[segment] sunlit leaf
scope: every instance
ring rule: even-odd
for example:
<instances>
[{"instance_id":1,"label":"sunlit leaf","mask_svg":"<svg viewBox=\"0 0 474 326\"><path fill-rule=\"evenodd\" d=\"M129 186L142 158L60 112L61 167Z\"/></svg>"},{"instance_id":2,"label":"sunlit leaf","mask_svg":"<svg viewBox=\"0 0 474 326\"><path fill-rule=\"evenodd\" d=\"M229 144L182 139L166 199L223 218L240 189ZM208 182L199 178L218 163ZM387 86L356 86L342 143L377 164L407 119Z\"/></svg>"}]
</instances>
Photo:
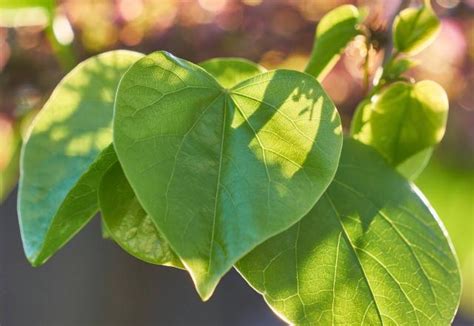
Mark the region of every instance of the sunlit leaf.
<instances>
[{"instance_id":1,"label":"sunlit leaf","mask_svg":"<svg viewBox=\"0 0 474 326\"><path fill-rule=\"evenodd\" d=\"M220 279L238 259L264 240L284 230L299 220L313 205L331 181L336 169L342 142L340 121L335 107L314 78L298 72L282 70L260 74L229 89L223 88L216 79L200 67L164 52L157 52L138 61L124 76L118 90L114 123L114 145L125 174L144 209L151 215L159 229L190 272L202 299L208 299Z\"/></svg>"},{"instance_id":2,"label":"sunlit leaf","mask_svg":"<svg viewBox=\"0 0 474 326\"><path fill-rule=\"evenodd\" d=\"M357 8L352 5L344 5L334 9L325 15L320 21L316 29L315 38L310 60L305 70L305 72L314 76L321 82L327 74L334 66L340 57L341 53L348 44L359 32L357 27L361 20L361 16Z\"/></svg>"},{"instance_id":3,"label":"sunlit leaf","mask_svg":"<svg viewBox=\"0 0 474 326\"><path fill-rule=\"evenodd\" d=\"M128 182L119 163L115 159L115 163L107 171L102 178L99 189L99 197L100 207L107 234L121 246L127 252L136 257L149 263L182 268L182 264L173 252L164 238L157 230L151 218L142 208Z\"/></svg>"},{"instance_id":4,"label":"sunlit leaf","mask_svg":"<svg viewBox=\"0 0 474 326\"><path fill-rule=\"evenodd\" d=\"M379 94L373 97L371 102L367 100L360 105L352 123L351 134L357 139L376 148L393 166L397 166L421 151L438 144L444 135L449 104L447 96L442 87L433 81L422 81L415 84L400 82L395 83L389 86Z\"/></svg>"},{"instance_id":5,"label":"sunlit leaf","mask_svg":"<svg viewBox=\"0 0 474 326\"><path fill-rule=\"evenodd\" d=\"M438 18L431 8L427 6L424 6L420 8L408 8L400 12L400 14L395 18L393 26L393 39L395 49L403 53L416 54L431 44L436 37L440 29L440 22Z\"/></svg>"},{"instance_id":6,"label":"sunlit leaf","mask_svg":"<svg viewBox=\"0 0 474 326\"><path fill-rule=\"evenodd\" d=\"M251 285L262 294L275 312L288 322L298 325L333 325L340 324L379 325L406 324L429 325L448 325L453 318L459 301L460 289L460 280L457 262L445 229L427 201L416 188L401 177L373 149L354 140L345 140L340 165L334 181L309 214L293 227L260 245L236 265L238 269Z\"/></svg>"},{"instance_id":7,"label":"sunlit leaf","mask_svg":"<svg viewBox=\"0 0 474 326\"><path fill-rule=\"evenodd\" d=\"M102 179L99 190L100 208L102 213L104 224L102 228L104 238L112 238L125 250L132 255L140 259L153 264L166 265L182 268L182 264L163 237L156 228L152 219L142 208L123 173L121 166L117 163L110 168ZM264 68L248 60L232 58L216 58L199 64L210 73L223 85L231 87L244 80L264 72Z\"/></svg>"},{"instance_id":8,"label":"sunlit leaf","mask_svg":"<svg viewBox=\"0 0 474 326\"><path fill-rule=\"evenodd\" d=\"M109 160L98 157L99 153L111 143L113 104L116 88L122 75L141 55L135 52L123 51L112 51L89 59L79 65L62 80L34 121L28 137L22 151L18 209L24 249L27 257L33 265L42 264L84 226L97 211L97 188L101 175L109 166ZM102 155L109 156L107 151Z\"/></svg>"}]
</instances>

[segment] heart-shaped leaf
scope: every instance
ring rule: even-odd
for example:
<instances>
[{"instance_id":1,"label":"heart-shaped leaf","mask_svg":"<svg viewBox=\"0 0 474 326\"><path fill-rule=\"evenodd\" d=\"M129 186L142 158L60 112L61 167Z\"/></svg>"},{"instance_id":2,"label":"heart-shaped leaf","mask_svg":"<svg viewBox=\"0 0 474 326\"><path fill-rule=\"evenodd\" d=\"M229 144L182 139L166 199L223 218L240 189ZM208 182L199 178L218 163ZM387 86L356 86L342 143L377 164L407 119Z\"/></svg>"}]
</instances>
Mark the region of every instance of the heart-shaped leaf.
<instances>
[{"instance_id":1,"label":"heart-shaped leaf","mask_svg":"<svg viewBox=\"0 0 474 326\"><path fill-rule=\"evenodd\" d=\"M149 263L183 268L181 263L162 236L157 230L152 219L142 208L128 182L118 161L116 161L107 171L102 178L99 189L99 201L103 219L107 231L107 235L117 242L125 251L136 257Z\"/></svg>"},{"instance_id":2,"label":"heart-shaped leaf","mask_svg":"<svg viewBox=\"0 0 474 326\"><path fill-rule=\"evenodd\" d=\"M103 177L99 189L99 203L104 223L102 229L104 238L111 238L130 254L149 263L183 268L181 261L176 256L167 242L156 228L152 218L144 211L124 175L121 167L118 162L112 166ZM199 64L216 78L221 85L231 87L244 80L264 72L264 68L250 61L238 58L215 58Z\"/></svg>"},{"instance_id":3,"label":"heart-shaped leaf","mask_svg":"<svg viewBox=\"0 0 474 326\"><path fill-rule=\"evenodd\" d=\"M306 74L284 70L263 73L229 89L223 88L214 77L198 66L164 52L157 52L140 60L129 69L122 80L117 94L114 124L114 144L125 174L144 209L149 213L164 236L190 273L202 298L208 299L220 279L236 261L264 240L286 229L299 220L314 204L333 178L338 162L342 140L339 116L333 104L316 81Z\"/></svg>"},{"instance_id":4,"label":"heart-shaped leaf","mask_svg":"<svg viewBox=\"0 0 474 326\"><path fill-rule=\"evenodd\" d=\"M415 54L418 53L431 44L436 37L440 29L440 22L437 16L429 6L424 6L420 8L409 8L405 9L395 18L393 26L393 37L395 49L403 53Z\"/></svg>"},{"instance_id":5,"label":"heart-shaped leaf","mask_svg":"<svg viewBox=\"0 0 474 326\"><path fill-rule=\"evenodd\" d=\"M43 263L83 227L97 211L97 188L102 174L113 162L108 151L104 152L105 158L98 157L99 153L112 142L112 120L115 91L122 74L142 55L128 51L112 51L89 59L79 65L62 80L34 121L22 150L18 209L24 249L29 261L35 266Z\"/></svg>"},{"instance_id":6,"label":"heart-shaped leaf","mask_svg":"<svg viewBox=\"0 0 474 326\"><path fill-rule=\"evenodd\" d=\"M320 21L316 29L315 38L310 60L305 70L305 72L314 76L321 82L338 61L343 50L354 37L359 34L358 25L361 20L361 16L357 8L352 5L343 5L332 10L325 15Z\"/></svg>"},{"instance_id":7,"label":"heart-shaped leaf","mask_svg":"<svg viewBox=\"0 0 474 326\"><path fill-rule=\"evenodd\" d=\"M358 108L352 124L351 133L355 139L375 147L393 166L397 166L421 151L438 144L444 135L449 104L447 96L442 87L435 82L426 80L413 84L402 82L398 82L389 86L379 94L373 97L372 101L363 102Z\"/></svg>"},{"instance_id":8,"label":"heart-shaped leaf","mask_svg":"<svg viewBox=\"0 0 474 326\"><path fill-rule=\"evenodd\" d=\"M367 325L415 324L420 325L448 325L452 320L459 302L460 292L460 280L458 267L451 243L443 226L427 201L416 188L401 177L370 147L349 139L345 141L338 171L334 180L326 192L310 212L296 225L259 246L237 264L238 270L256 290L263 294L268 303L276 313L291 324L300 325L354 324Z\"/></svg>"},{"instance_id":9,"label":"heart-shaped leaf","mask_svg":"<svg viewBox=\"0 0 474 326\"><path fill-rule=\"evenodd\" d=\"M399 173L406 177L409 180L415 180L421 173L427 165L431 158L433 151L433 147L428 147L409 157L395 167ZM373 102L369 99L364 99L358 106L355 111L355 113L351 122L351 132L355 133L359 132L364 120L367 118L373 108Z\"/></svg>"}]
</instances>

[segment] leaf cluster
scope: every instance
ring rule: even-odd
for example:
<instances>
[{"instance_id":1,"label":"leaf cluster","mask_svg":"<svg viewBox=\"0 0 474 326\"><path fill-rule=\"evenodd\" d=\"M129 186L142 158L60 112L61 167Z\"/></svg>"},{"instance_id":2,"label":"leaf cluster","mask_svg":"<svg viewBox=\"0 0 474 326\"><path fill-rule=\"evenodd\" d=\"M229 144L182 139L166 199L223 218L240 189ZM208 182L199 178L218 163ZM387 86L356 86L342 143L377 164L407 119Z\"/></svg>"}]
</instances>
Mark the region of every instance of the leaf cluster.
<instances>
[{"instance_id":1,"label":"leaf cluster","mask_svg":"<svg viewBox=\"0 0 474 326\"><path fill-rule=\"evenodd\" d=\"M305 72L286 70L269 71L253 62L236 58L216 58L197 65L162 51L146 55L128 51L113 51L85 60L63 79L33 123L22 150L18 212L26 257L35 266L45 263L100 211L105 235L130 254L146 262L188 271L202 300L209 299L221 279L233 266L265 299L271 308L288 323L300 325L356 323L363 324L449 324L459 302L460 282L457 260L444 226L421 192L407 179L421 172L433 149L443 138L449 102L443 89L433 81L410 82L401 75L413 65L409 56L431 43L440 23L429 7L413 8L402 11L394 21L393 36L395 49L368 96L361 103L352 122L351 135L344 139L338 111L320 84L350 41L363 30L363 16L356 7L347 5L331 10L317 26L313 51Z\"/></svg>"}]
</instances>

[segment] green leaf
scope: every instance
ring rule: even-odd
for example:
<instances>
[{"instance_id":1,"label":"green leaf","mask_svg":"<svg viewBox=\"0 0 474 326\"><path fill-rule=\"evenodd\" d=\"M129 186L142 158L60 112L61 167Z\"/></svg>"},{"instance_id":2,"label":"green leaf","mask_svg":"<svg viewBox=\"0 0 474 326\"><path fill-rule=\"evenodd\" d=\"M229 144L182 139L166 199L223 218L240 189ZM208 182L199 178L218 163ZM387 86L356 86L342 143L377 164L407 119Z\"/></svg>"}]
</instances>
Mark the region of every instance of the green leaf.
<instances>
[{"instance_id":1,"label":"green leaf","mask_svg":"<svg viewBox=\"0 0 474 326\"><path fill-rule=\"evenodd\" d=\"M459 302L460 288L459 270L452 246L443 225L426 200L416 188L401 177L371 148L348 138L344 143L340 165L333 183L307 216L292 228L263 243L237 264L238 270L257 291L263 294L266 300L275 312L288 322L297 325L361 324L368 325L416 324L423 325L448 325L452 320Z\"/></svg>"},{"instance_id":2,"label":"green leaf","mask_svg":"<svg viewBox=\"0 0 474 326\"><path fill-rule=\"evenodd\" d=\"M427 6L424 6L420 8L408 8L400 12L400 14L395 18L393 26L393 34L394 46L399 52L411 54L415 54L420 52L434 41L440 29L440 22L438 18L431 8Z\"/></svg>"},{"instance_id":3,"label":"green leaf","mask_svg":"<svg viewBox=\"0 0 474 326\"><path fill-rule=\"evenodd\" d=\"M243 81L266 71L264 68L248 60L237 58L214 58L198 64L217 79L222 87L230 88Z\"/></svg>"},{"instance_id":4,"label":"green leaf","mask_svg":"<svg viewBox=\"0 0 474 326\"><path fill-rule=\"evenodd\" d=\"M103 218L102 232L104 238L111 238L130 254L149 263L183 268L181 261L176 256L166 241L156 228L152 219L142 208L124 175L121 166L117 163L111 167L102 179L99 190L100 208ZM230 87L244 80L264 72L264 68L250 61L237 58L215 58L199 64L210 73L223 85Z\"/></svg>"},{"instance_id":5,"label":"green leaf","mask_svg":"<svg viewBox=\"0 0 474 326\"><path fill-rule=\"evenodd\" d=\"M126 176L144 209L151 215L159 229L190 273L202 298L206 300L210 297L220 279L236 261L261 242L293 225L310 209L324 191L335 173L342 143L340 120L334 105L314 78L300 72L283 70L264 73L245 81L230 89L223 88L213 77L200 67L164 52L157 52L140 60L124 75L117 94L114 124L114 145Z\"/></svg>"},{"instance_id":6,"label":"green leaf","mask_svg":"<svg viewBox=\"0 0 474 326\"><path fill-rule=\"evenodd\" d=\"M143 210L127 180L119 163L117 161L108 170L102 178L99 189L99 201L105 228L108 235L126 251L130 254L140 259L149 263L183 268L179 259L173 252L161 234L157 230L150 216Z\"/></svg>"},{"instance_id":7,"label":"green leaf","mask_svg":"<svg viewBox=\"0 0 474 326\"><path fill-rule=\"evenodd\" d=\"M122 75L141 55L135 52L123 51L112 51L86 60L67 75L56 88L50 98L34 121L30 133L22 150L18 209L24 249L29 261L35 266L42 264L83 227L97 211L97 188L102 174L109 166L110 162L107 158L112 150L102 153L106 158L97 157L102 150L111 143L113 104L116 88Z\"/></svg>"},{"instance_id":8,"label":"green leaf","mask_svg":"<svg viewBox=\"0 0 474 326\"><path fill-rule=\"evenodd\" d=\"M359 107L355 115L351 131L354 138L374 147L394 166L397 166L419 152L439 143L444 135L449 104L447 96L443 88L435 82L426 80L413 84L402 82L394 83L372 98L372 102L364 101Z\"/></svg>"},{"instance_id":9,"label":"green leaf","mask_svg":"<svg viewBox=\"0 0 474 326\"><path fill-rule=\"evenodd\" d=\"M460 310L460 314L467 314L471 313L474 302L474 250L472 232L469 231L474 229L474 186L474 165L468 161L466 165L462 164L466 157L463 152L459 152L458 155L449 155L449 164L444 163L435 157L416 181L416 183L424 193L443 220L449 233L455 247L460 262L461 268L463 287Z\"/></svg>"},{"instance_id":10,"label":"green leaf","mask_svg":"<svg viewBox=\"0 0 474 326\"><path fill-rule=\"evenodd\" d=\"M361 16L357 8L352 5L343 5L332 10L321 19L316 29L314 45L310 56L310 60L305 70L305 72L314 76L321 82L338 61L343 50L354 37L359 34L358 25L361 20Z\"/></svg>"},{"instance_id":11,"label":"green leaf","mask_svg":"<svg viewBox=\"0 0 474 326\"><path fill-rule=\"evenodd\" d=\"M104 238L112 238L126 251L137 258L150 263L184 268L181 262L176 256L167 242L155 227L152 219L142 208L124 175L121 166L117 163L112 166L102 179L99 190L99 200L103 218L102 232ZM210 73L223 85L231 87L244 80L264 72L264 68L250 61L237 58L215 58L199 64Z\"/></svg>"}]
</instances>

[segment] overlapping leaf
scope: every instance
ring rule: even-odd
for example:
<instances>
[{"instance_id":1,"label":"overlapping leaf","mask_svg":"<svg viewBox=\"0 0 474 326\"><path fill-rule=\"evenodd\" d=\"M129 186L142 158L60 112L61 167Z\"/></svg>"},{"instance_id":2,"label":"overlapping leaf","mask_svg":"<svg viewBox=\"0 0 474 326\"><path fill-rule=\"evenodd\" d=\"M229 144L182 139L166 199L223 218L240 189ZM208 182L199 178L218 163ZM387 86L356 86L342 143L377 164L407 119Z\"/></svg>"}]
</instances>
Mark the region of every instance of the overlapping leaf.
<instances>
[{"instance_id":1,"label":"overlapping leaf","mask_svg":"<svg viewBox=\"0 0 474 326\"><path fill-rule=\"evenodd\" d=\"M203 299L209 298L222 275L241 257L264 240L284 230L296 222L309 210L331 181L337 165L342 140L339 118L334 106L316 81L305 74L285 70L263 73L229 89L224 88L209 74L199 67L164 52L157 52L138 61L125 75L118 90L114 128L114 143L126 176L144 209L151 215L159 229L191 274Z\"/></svg>"},{"instance_id":2,"label":"overlapping leaf","mask_svg":"<svg viewBox=\"0 0 474 326\"><path fill-rule=\"evenodd\" d=\"M35 120L22 151L18 209L24 249L27 257L33 265L41 264L63 245L88 222L98 209L97 200L97 188L102 174L113 163L114 153L112 147L100 155L101 151L112 142L112 119L115 91L122 74L142 55L128 51L112 51L89 59L79 65L61 81Z\"/></svg>"},{"instance_id":3,"label":"overlapping leaf","mask_svg":"<svg viewBox=\"0 0 474 326\"><path fill-rule=\"evenodd\" d=\"M116 159L115 162L107 171L102 178L99 189L99 199L102 216L107 231L107 235L117 242L125 251L136 257L149 263L182 268L181 263L162 236L157 230L154 223L151 218L142 208L128 182L118 161Z\"/></svg>"},{"instance_id":4,"label":"overlapping leaf","mask_svg":"<svg viewBox=\"0 0 474 326\"><path fill-rule=\"evenodd\" d=\"M458 306L460 291L460 280L457 262L445 229L432 209L419 191L400 176L372 148L352 140L345 140L340 165L334 181L309 214L293 227L260 245L237 264L238 270L256 290L263 294L271 307L288 322L298 325L317 325L353 323L363 325L402 324L433 325L446 325L450 323Z\"/></svg>"},{"instance_id":5,"label":"overlapping leaf","mask_svg":"<svg viewBox=\"0 0 474 326\"><path fill-rule=\"evenodd\" d=\"M111 238L129 253L134 256L149 263L172 266L182 268L182 264L170 247L168 243L154 225L152 218L144 211L124 175L120 164L114 164L102 179L99 190L99 202L104 222L103 229L103 238ZM244 80L264 72L264 68L250 61L236 58L215 58L199 64L216 78L222 86L231 87Z\"/></svg>"},{"instance_id":6,"label":"overlapping leaf","mask_svg":"<svg viewBox=\"0 0 474 326\"><path fill-rule=\"evenodd\" d=\"M439 143L444 135L449 104L447 96L443 88L433 81L422 81L415 84L403 82L398 82L389 86L370 101L362 102L354 117L351 130L353 137L376 148L393 166L397 166L409 159L414 155Z\"/></svg>"}]
</instances>

